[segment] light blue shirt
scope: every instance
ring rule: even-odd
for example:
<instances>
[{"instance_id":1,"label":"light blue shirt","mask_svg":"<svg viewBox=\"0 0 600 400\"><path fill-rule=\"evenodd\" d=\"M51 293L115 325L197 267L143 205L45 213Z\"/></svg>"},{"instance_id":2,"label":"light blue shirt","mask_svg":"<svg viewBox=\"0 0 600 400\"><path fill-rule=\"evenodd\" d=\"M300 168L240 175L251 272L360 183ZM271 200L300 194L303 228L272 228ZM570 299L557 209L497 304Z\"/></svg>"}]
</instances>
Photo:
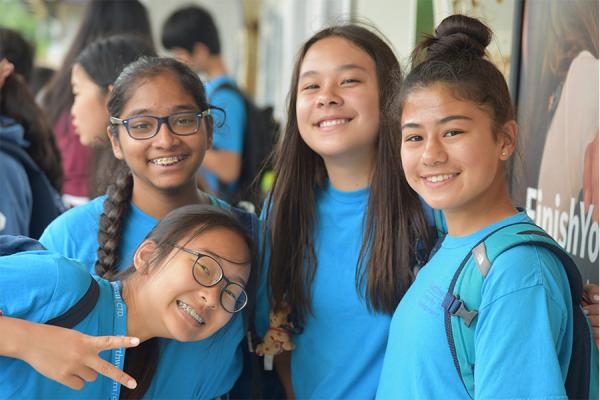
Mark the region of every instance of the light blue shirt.
<instances>
[{"instance_id":1,"label":"light blue shirt","mask_svg":"<svg viewBox=\"0 0 600 400\"><path fill-rule=\"evenodd\" d=\"M210 337L200 341L183 343L172 340L160 339L160 361L150 387L144 397L148 398L196 398L207 399L217 397L229 391L242 371L242 355L239 345L244 335L242 314L237 313L227 325ZM96 260L98 226L105 195L90 202L67 211L50 224L40 239L43 245L68 257L82 260L93 274ZM131 264L135 250L158 220L144 213L131 203L122 237L118 267L120 271ZM224 202L211 197L213 205L228 207Z\"/></svg>"},{"instance_id":2,"label":"light blue shirt","mask_svg":"<svg viewBox=\"0 0 600 400\"><path fill-rule=\"evenodd\" d=\"M206 93L210 103L221 108L226 112L224 116L222 112L214 111L213 116L214 120L213 149L233 152L241 155L243 150L244 137L246 122L246 110L243 98L236 92L228 88L217 89L222 85L226 83L237 87L235 81L226 75L223 75L206 82ZM204 168L201 169L202 174L211 191L215 193L219 193L219 183L216 175ZM232 193L236 188L236 184L230 184L226 189Z\"/></svg>"},{"instance_id":3,"label":"light blue shirt","mask_svg":"<svg viewBox=\"0 0 600 400\"><path fill-rule=\"evenodd\" d=\"M62 314L73 306L84 295L90 284L91 276L82 264L49 251L28 251L0 258L0 308L5 316L43 323ZM120 385L100 374L94 382L86 383L82 391L73 390L40 374L22 360L5 357L0 357L0 399L27 398L86 399L119 397ZM112 335L126 335L127 310L123 302L119 313L116 312L116 302L120 295L117 288L104 279L96 278L100 291L99 297L95 307L74 329L86 334L95 336ZM122 369L124 361L124 348L99 353L103 359Z\"/></svg>"},{"instance_id":4,"label":"light blue shirt","mask_svg":"<svg viewBox=\"0 0 600 400\"><path fill-rule=\"evenodd\" d=\"M561 263L550 251L539 247L523 245L508 250L497 257L482 287L482 298L475 335L475 397L483 398L565 398L564 382L569 364L572 342L572 305L568 279ZM393 316L377 398L383 399L417 398L438 398L451 399L468 397L453 363L445 331L442 302L457 267L473 246L487 234L502 226L517 222L530 221L524 213L519 213L466 237L447 236L439 250L418 274L415 281L403 298Z\"/></svg>"}]
</instances>

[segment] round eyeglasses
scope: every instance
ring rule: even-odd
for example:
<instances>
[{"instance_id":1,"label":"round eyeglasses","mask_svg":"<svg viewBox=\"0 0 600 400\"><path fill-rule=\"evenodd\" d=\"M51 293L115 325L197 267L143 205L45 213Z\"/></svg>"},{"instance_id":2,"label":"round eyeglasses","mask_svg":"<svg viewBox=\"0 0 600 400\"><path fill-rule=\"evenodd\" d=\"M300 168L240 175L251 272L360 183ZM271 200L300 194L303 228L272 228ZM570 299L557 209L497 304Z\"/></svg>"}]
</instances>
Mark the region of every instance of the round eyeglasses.
<instances>
[{"instance_id":1,"label":"round eyeglasses","mask_svg":"<svg viewBox=\"0 0 600 400\"><path fill-rule=\"evenodd\" d=\"M201 251L195 251L176 244L172 244L173 247L193 255L196 257L192 267L192 273L196 282L202 286L208 288L213 287L225 280L226 284L221 288L220 295L221 306L229 313L235 313L241 311L246 305L248 301L248 296L243 286L237 283L231 281L225 276L220 262L211 255Z\"/></svg>"},{"instance_id":2,"label":"round eyeglasses","mask_svg":"<svg viewBox=\"0 0 600 400\"><path fill-rule=\"evenodd\" d=\"M136 116L125 119L121 119L111 116L110 123L116 125L123 125L131 138L138 140L150 139L156 135L160 129L163 123L166 123L173 134L181 136L193 135L198 132L201 120L211 115L210 108L201 112L184 112L176 113L161 117L151 116Z\"/></svg>"}]
</instances>

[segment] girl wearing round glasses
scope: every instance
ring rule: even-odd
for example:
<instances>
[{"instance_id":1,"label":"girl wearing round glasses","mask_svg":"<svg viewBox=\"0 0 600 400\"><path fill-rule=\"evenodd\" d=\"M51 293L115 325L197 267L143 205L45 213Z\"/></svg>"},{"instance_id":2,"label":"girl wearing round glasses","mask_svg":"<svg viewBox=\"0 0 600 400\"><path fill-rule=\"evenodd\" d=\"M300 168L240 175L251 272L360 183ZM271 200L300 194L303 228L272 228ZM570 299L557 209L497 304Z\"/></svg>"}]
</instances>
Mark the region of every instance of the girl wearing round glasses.
<instances>
[{"instance_id":1,"label":"girl wearing round glasses","mask_svg":"<svg viewBox=\"0 0 600 400\"><path fill-rule=\"evenodd\" d=\"M202 340L216 335L248 302L245 286L249 279L252 241L234 214L212 206L190 205L171 212L152 230L136 250L130 267L119 274L112 283L100 277L92 278L84 265L53 252L42 250L26 251L0 258L0 279L4 288L0 293L0 308L5 313L0 322L11 320L17 324L23 320L43 322L60 315L78 301L93 279L97 281L100 293L95 307L74 329L88 336L89 346L87 353L79 353L72 347L67 335L59 351L77 354L80 361L72 371L62 364L55 364L49 379L36 370L46 354L35 343L44 340L46 333L36 329L28 354L13 353L0 346L0 368L0 398L22 397L27 398L140 398L152 379L156 363L168 363L167 368L175 368L171 360L160 358L154 343L160 336L166 342L185 342ZM147 370L136 382L119 370L134 364ZM63 373L68 370L64 379L70 388L50 379ZM185 346L174 353L180 357L178 363L185 359ZM50 334L55 330L77 332L45 325ZM20 332L12 329L2 342L11 341L11 335ZM112 379L134 390L122 389ZM123 355L123 348L134 346Z\"/></svg>"},{"instance_id":2,"label":"girl wearing round glasses","mask_svg":"<svg viewBox=\"0 0 600 400\"><path fill-rule=\"evenodd\" d=\"M210 109L201 81L191 70L176 60L164 58L141 58L124 69L113 86L108 103L109 116L114 117L107 130L115 158L123 160L127 167L117 170L114 183L109 187L107 194L81 206L73 208L54 221L46 230L40 240L44 246L70 258L80 260L96 275L110 280L129 265L135 251L149 231L169 212L181 206L192 204L210 204L228 209L227 204L197 189L196 173L212 140L212 117L205 111ZM228 392L234 384L242 369L242 355L239 347L244 331L242 317L237 315L216 335L200 341L185 343L158 340L161 360L146 391L146 397L213 398ZM71 365L80 362L69 353L55 352L52 360L44 366L50 371L53 365ZM126 366L125 371L137 379L147 373L147 365ZM13 345L27 352L27 345L32 339L26 334L18 336ZM87 342L80 337L71 344L84 352L90 350ZM55 350L57 341L47 341L46 351ZM153 134L138 135L144 128ZM59 377L59 382L69 384ZM45 329L42 325L34 329Z\"/></svg>"}]
</instances>

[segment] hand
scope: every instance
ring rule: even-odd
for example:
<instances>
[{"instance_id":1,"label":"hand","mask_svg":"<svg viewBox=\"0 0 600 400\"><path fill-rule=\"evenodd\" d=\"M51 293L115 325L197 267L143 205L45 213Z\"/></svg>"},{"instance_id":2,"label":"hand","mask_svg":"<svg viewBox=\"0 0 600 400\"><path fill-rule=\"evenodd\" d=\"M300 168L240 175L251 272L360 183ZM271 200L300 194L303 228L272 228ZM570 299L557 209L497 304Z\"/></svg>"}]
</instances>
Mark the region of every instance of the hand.
<instances>
[{"instance_id":1,"label":"hand","mask_svg":"<svg viewBox=\"0 0 600 400\"><path fill-rule=\"evenodd\" d=\"M599 286L595 284L589 284L584 287L584 300L582 303L583 308L590 322L592 329L594 338L598 347L599 340Z\"/></svg>"},{"instance_id":2,"label":"hand","mask_svg":"<svg viewBox=\"0 0 600 400\"><path fill-rule=\"evenodd\" d=\"M102 359L98 354L103 351L118 348L127 348L139 345L139 338L113 336L89 336L75 330L10 318L2 317L3 320L11 320L10 333L20 333L20 338L15 340L15 336L11 335L8 340L16 341L28 345L19 347L15 352L15 358L19 358L31 365L36 371L50 379L54 380L73 389L79 390L83 388L85 383L94 381L99 373L131 389L135 388L137 384L135 380L109 362ZM17 324L21 325L14 330Z\"/></svg>"},{"instance_id":3,"label":"hand","mask_svg":"<svg viewBox=\"0 0 600 400\"><path fill-rule=\"evenodd\" d=\"M592 205L594 206L592 217L594 221L599 222L599 209L598 211L599 203L599 133L598 128L595 137L593 141L587 145L584 155L583 172L583 186L582 184L583 199L586 210Z\"/></svg>"},{"instance_id":4,"label":"hand","mask_svg":"<svg viewBox=\"0 0 600 400\"><path fill-rule=\"evenodd\" d=\"M14 65L9 61L5 58L1 60L0 61L0 89L2 88L6 79L14 70Z\"/></svg>"}]
</instances>

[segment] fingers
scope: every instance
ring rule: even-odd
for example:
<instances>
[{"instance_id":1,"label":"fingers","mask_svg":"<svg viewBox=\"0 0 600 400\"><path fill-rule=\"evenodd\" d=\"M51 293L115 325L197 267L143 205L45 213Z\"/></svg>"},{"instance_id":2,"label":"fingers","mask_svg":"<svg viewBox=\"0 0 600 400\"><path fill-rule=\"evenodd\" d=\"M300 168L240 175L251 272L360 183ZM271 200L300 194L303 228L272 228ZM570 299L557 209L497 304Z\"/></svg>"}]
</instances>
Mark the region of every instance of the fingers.
<instances>
[{"instance_id":1,"label":"fingers","mask_svg":"<svg viewBox=\"0 0 600 400\"><path fill-rule=\"evenodd\" d=\"M62 384L72 389L77 390L81 390L84 386L84 380L82 379L78 376L74 375L70 375L70 376L65 378L65 379L58 381Z\"/></svg>"},{"instance_id":2,"label":"fingers","mask_svg":"<svg viewBox=\"0 0 600 400\"><path fill-rule=\"evenodd\" d=\"M130 376L110 363L104 360L97 356L93 361L89 367L101 374L113 380L130 389L134 389L137 385L137 382Z\"/></svg>"},{"instance_id":3,"label":"fingers","mask_svg":"<svg viewBox=\"0 0 600 400\"><path fill-rule=\"evenodd\" d=\"M5 58L4 58L0 60L0 88L3 86L4 82L9 75L14 71L14 65L9 61Z\"/></svg>"},{"instance_id":4,"label":"fingers","mask_svg":"<svg viewBox=\"0 0 600 400\"><path fill-rule=\"evenodd\" d=\"M133 337L119 336L101 336L97 337L90 337L90 340L97 346L98 352L118 348L128 348L137 346L140 342L138 338Z\"/></svg>"},{"instance_id":5,"label":"fingers","mask_svg":"<svg viewBox=\"0 0 600 400\"><path fill-rule=\"evenodd\" d=\"M92 382L96 380L98 375L97 372L90 368L84 367L78 372L79 377L83 380L87 382Z\"/></svg>"},{"instance_id":6,"label":"fingers","mask_svg":"<svg viewBox=\"0 0 600 400\"><path fill-rule=\"evenodd\" d=\"M584 286L583 300L588 304L598 304L600 299L600 287L596 284L588 284Z\"/></svg>"}]
</instances>

